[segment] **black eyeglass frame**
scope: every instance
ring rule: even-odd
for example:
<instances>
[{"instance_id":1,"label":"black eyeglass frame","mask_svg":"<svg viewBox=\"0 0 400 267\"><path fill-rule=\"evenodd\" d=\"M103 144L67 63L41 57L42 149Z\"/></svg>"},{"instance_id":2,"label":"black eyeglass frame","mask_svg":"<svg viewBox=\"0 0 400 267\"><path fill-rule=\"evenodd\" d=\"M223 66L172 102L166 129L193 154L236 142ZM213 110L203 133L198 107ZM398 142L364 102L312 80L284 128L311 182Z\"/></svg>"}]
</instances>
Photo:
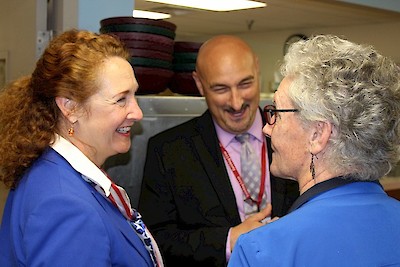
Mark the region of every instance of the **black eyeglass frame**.
<instances>
[{"instance_id":1,"label":"black eyeglass frame","mask_svg":"<svg viewBox=\"0 0 400 267\"><path fill-rule=\"evenodd\" d=\"M274 125L276 121L276 116L278 112L299 112L299 110L297 109L276 109L276 106L274 105L266 105L263 110L264 116L266 120L266 122L270 125Z\"/></svg>"}]
</instances>

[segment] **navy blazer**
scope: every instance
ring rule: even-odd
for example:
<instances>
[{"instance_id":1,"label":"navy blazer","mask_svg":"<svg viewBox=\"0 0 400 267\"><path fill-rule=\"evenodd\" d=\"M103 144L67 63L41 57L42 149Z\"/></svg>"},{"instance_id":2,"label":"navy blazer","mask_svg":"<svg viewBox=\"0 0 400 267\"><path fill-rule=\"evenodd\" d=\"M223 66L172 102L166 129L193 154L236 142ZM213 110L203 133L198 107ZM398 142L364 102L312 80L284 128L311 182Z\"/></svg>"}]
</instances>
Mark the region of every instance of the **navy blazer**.
<instances>
[{"instance_id":1,"label":"navy blazer","mask_svg":"<svg viewBox=\"0 0 400 267\"><path fill-rule=\"evenodd\" d=\"M215 128L208 109L204 114L163 132L149 139L141 194L139 201L139 209L147 225L155 237L163 255L166 266L178 266L178 264L191 267L198 266L226 266L226 244L229 229L241 223L234 194L219 145ZM281 216L285 214L298 195L298 186L296 182L271 176L272 203L274 216ZM271 151L270 142L267 137L267 148L271 159Z\"/></svg>"},{"instance_id":2,"label":"navy blazer","mask_svg":"<svg viewBox=\"0 0 400 267\"><path fill-rule=\"evenodd\" d=\"M5 208L0 233L0 266L83 266L153 266L149 254L140 239L120 212L88 183L82 179L81 174L75 171L65 159L52 149L48 149L33 165L24 176L16 189L10 191Z\"/></svg>"}]
</instances>

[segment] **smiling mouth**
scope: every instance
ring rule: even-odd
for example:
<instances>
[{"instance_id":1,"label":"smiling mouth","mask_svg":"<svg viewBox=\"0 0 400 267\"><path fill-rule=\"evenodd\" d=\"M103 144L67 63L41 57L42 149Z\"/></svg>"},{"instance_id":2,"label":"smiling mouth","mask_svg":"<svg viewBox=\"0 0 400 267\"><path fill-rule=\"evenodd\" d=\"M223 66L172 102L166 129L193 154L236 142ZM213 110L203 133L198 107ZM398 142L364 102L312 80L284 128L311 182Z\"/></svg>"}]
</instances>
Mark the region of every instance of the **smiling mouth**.
<instances>
[{"instance_id":1,"label":"smiling mouth","mask_svg":"<svg viewBox=\"0 0 400 267\"><path fill-rule=\"evenodd\" d=\"M130 132L131 128L130 126L124 126L126 127L121 127L117 129L118 134L119 133L126 134Z\"/></svg>"},{"instance_id":2,"label":"smiling mouth","mask_svg":"<svg viewBox=\"0 0 400 267\"><path fill-rule=\"evenodd\" d=\"M243 110L239 110L241 111L231 112L230 113L231 115L235 117L239 117L243 115L245 111Z\"/></svg>"},{"instance_id":3,"label":"smiling mouth","mask_svg":"<svg viewBox=\"0 0 400 267\"><path fill-rule=\"evenodd\" d=\"M231 109L231 108L227 110L229 114L230 114L235 117L240 117L246 112L247 108L247 106L244 106L239 110L238 111L236 110Z\"/></svg>"}]
</instances>

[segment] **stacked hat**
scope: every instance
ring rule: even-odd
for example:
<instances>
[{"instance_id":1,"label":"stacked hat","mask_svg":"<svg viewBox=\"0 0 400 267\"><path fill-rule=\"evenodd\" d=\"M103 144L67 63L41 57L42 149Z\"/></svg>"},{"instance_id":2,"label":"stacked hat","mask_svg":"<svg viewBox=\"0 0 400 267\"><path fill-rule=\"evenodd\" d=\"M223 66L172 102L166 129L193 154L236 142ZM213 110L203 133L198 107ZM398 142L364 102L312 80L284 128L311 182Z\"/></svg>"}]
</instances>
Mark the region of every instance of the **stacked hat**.
<instances>
[{"instance_id":1,"label":"stacked hat","mask_svg":"<svg viewBox=\"0 0 400 267\"><path fill-rule=\"evenodd\" d=\"M169 87L172 92L185 95L199 96L200 95L193 78L192 73L195 69L196 62L198 51L202 43L196 42L180 42L174 42L173 62L173 66L174 74L170 82Z\"/></svg>"},{"instance_id":2,"label":"stacked hat","mask_svg":"<svg viewBox=\"0 0 400 267\"><path fill-rule=\"evenodd\" d=\"M176 25L168 21L143 18L125 17L113 17L100 20L100 33L109 33L116 36L125 43L130 53L131 57L129 61L134 68L136 78L139 84L138 94L156 94L164 91L167 87L174 73L172 67L174 44Z\"/></svg>"}]
</instances>

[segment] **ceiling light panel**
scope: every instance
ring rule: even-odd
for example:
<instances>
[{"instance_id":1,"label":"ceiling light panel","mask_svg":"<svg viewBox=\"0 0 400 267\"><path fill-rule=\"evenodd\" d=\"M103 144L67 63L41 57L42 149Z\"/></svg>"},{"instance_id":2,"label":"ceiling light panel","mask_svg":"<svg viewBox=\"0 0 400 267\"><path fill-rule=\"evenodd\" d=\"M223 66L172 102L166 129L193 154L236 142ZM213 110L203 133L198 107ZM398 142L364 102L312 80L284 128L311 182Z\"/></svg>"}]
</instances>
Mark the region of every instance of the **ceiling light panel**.
<instances>
[{"instance_id":1,"label":"ceiling light panel","mask_svg":"<svg viewBox=\"0 0 400 267\"><path fill-rule=\"evenodd\" d=\"M145 0L151 2L161 3L171 5L183 6L184 7L201 9L213 11L231 11L236 10L256 8L265 7L266 3L259 2L255 1L239 0Z\"/></svg>"},{"instance_id":2,"label":"ceiling light panel","mask_svg":"<svg viewBox=\"0 0 400 267\"><path fill-rule=\"evenodd\" d=\"M140 10L133 10L132 16L136 18L140 18L157 19L166 19L172 17L170 16L172 15L163 13L155 12Z\"/></svg>"}]
</instances>

